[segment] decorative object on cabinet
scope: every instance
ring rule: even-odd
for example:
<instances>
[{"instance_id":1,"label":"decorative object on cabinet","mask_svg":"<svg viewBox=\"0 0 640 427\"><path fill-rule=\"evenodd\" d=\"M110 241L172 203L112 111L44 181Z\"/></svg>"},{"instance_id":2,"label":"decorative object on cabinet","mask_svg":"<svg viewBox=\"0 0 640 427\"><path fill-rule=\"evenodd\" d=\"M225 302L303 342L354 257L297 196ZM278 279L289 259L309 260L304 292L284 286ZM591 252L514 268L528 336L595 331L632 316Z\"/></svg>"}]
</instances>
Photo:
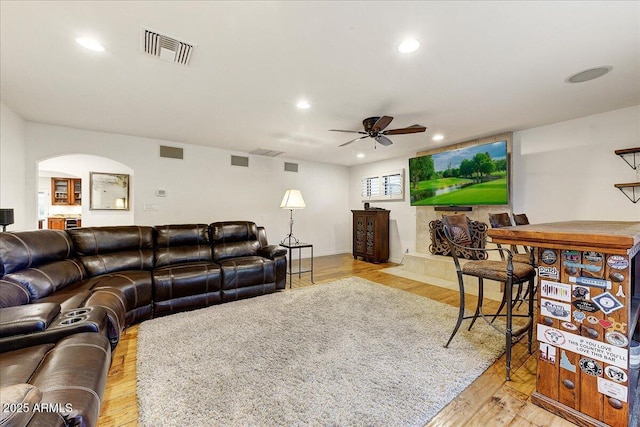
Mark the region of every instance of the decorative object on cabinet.
<instances>
[{"instance_id":1,"label":"decorative object on cabinet","mask_svg":"<svg viewBox=\"0 0 640 427\"><path fill-rule=\"evenodd\" d=\"M294 210L307 208L300 190L290 189L286 191L281 203L280 208L290 210L290 219L289 223L290 229L289 233L281 242L281 244L286 244L290 246L293 244L298 244L299 240L294 236L292 231L294 222L293 216L294 214Z\"/></svg>"},{"instance_id":2,"label":"decorative object on cabinet","mask_svg":"<svg viewBox=\"0 0 640 427\"><path fill-rule=\"evenodd\" d=\"M640 147L634 147L636 148L631 148L615 150L614 153L619 156L634 170L638 173L640 170ZM640 181L638 182L614 184L614 187L618 188L626 197L634 203L637 203L640 199ZM631 162L624 156L632 155L633 161Z\"/></svg>"},{"instance_id":3,"label":"decorative object on cabinet","mask_svg":"<svg viewBox=\"0 0 640 427\"><path fill-rule=\"evenodd\" d=\"M389 210L381 209L371 208L367 210L352 210L353 216L353 253L354 259L361 257L366 261L375 263L386 262L389 257Z\"/></svg>"},{"instance_id":4,"label":"decorative object on cabinet","mask_svg":"<svg viewBox=\"0 0 640 427\"><path fill-rule=\"evenodd\" d=\"M51 178L51 205L80 205L82 200L81 179L77 178Z\"/></svg>"},{"instance_id":5,"label":"decorative object on cabinet","mask_svg":"<svg viewBox=\"0 0 640 427\"><path fill-rule=\"evenodd\" d=\"M6 226L14 223L14 209L12 208L6 208L4 209L0 209L0 225L2 225L2 231L5 232L6 230Z\"/></svg>"},{"instance_id":6,"label":"decorative object on cabinet","mask_svg":"<svg viewBox=\"0 0 640 427\"><path fill-rule=\"evenodd\" d=\"M121 174L90 172L90 210L129 210L129 205L128 201L129 197L129 174Z\"/></svg>"}]
</instances>

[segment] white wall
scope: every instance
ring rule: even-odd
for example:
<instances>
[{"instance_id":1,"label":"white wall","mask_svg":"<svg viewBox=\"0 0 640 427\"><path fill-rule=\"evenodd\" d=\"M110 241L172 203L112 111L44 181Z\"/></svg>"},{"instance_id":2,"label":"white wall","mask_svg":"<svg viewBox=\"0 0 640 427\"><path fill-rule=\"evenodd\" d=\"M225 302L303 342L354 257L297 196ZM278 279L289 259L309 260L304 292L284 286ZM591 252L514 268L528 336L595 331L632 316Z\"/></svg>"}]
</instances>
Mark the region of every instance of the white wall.
<instances>
[{"instance_id":1,"label":"white wall","mask_svg":"<svg viewBox=\"0 0 640 427\"><path fill-rule=\"evenodd\" d=\"M526 213L531 222L537 223L570 220L599 220L640 221L640 202L634 204L612 185L616 183L640 182L640 176L614 153L614 149L640 147L640 106L636 106L517 132L513 136L512 171L513 194L512 206L515 213ZM410 206L409 198L401 202L376 202L371 205L391 210L391 260L398 263L407 247L412 252L416 251L416 208ZM366 174L403 168L407 174L409 156L353 167L349 176L349 209L362 209L360 190L360 179ZM405 178L405 193L408 193L408 184Z\"/></svg>"},{"instance_id":2,"label":"white wall","mask_svg":"<svg viewBox=\"0 0 640 427\"><path fill-rule=\"evenodd\" d=\"M28 122L26 126L27 152L26 192L35 195L37 190L37 162L60 155L81 154L107 157L132 169L131 202L133 217L131 223L146 225L233 220L250 220L266 227L270 243L278 243L288 232L289 212L278 207L287 188L300 188L308 208L296 212L294 234L302 240L313 243L316 256L348 252L350 248L350 218L346 209L348 202L348 167L299 161L299 173L284 172L284 159L250 155L249 168L230 166L230 154L247 155L206 147L151 139L68 128ZM159 158L159 145L167 145L184 148L184 160ZM35 197L32 204L27 203L27 211L34 224L37 217ZM144 211L145 204L158 205L158 211ZM167 197L156 197L156 189L164 189Z\"/></svg>"},{"instance_id":3,"label":"white wall","mask_svg":"<svg viewBox=\"0 0 640 427\"><path fill-rule=\"evenodd\" d=\"M364 203L361 194L361 179L366 176L370 176L385 172L390 172L404 169L405 175L404 186L405 200L375 201L369 202L371 207L377 207L390 210L390 261L399 263L407 250L414 252L416 245L416 235L415 231L416 225L416 208L410 206L408 195L409 188L408 173L408 157L406 158L398 158L351 167L349 177L349 215L351 209L363 209Z\"/></svg>"},{"instance_id":4,"label":"white wall","mask_svg":"<svg viewBox=\"0 0 640 427\"><path fill-rule=\"evenodd\" d=\"M530 221L538 223L567 220L601 220L640 221L640 203L633 204L613 184L618 183L640 182L640 168L637 173L615 154L614 150L623 148L640 147L640 106L627 108L567 121L514 133L513 179L514 185L514 211L527 213Z\"/></svg>"},{"instance_id":5,"label":"white wall","mask_svg":"<svg viewBox=\"0 0 640 427\"><path fill-rule=\"evenodd\" d=\"M314 243L317 256L351 251L351 209L361 209L360 178L368 173L408 168L408 156L349 168L312 162L299 162L299 173L283 172L283 158L250 156L250 168L231 167L228 162L231 154L246 155L224 150L144 138L96 132L25 122L3 104L0 151L0 202L3 208L8 202L16 208L16 223L13 230L36 228L37 162L48 158L75 153L106 157L130 167L134 174L132 200L133 223L155 225L164 223L207 222L218 220L247 219L265 225L272 243L279 241L288 231L288 212L278 207L285 190L293 187L301 190L309 208L297 212L294 233L303 240ZM640 106L636 106L514 133L513 156L513 211L527 213L533 223L576 219L640 221L640 203L633 204L615 187L614 183L640 181L639 176L612 152L619 148L640 146ZM399 202L372 202L373 205L391 210L391 260L400 261L406 249L416 251L416 211L406 199ZM159 144L184 147L185 160L159 158ZM159 204L159 211L144 211L145 203ZM168 192L165 198L155 197L155 190L161 188Z\"/></svg>"},{"instance_id":6,"label":"white wall","mask_svg":"<svg viewBox=\"0 0 640 427\"><path fill-rule=\"evenodd\" d=\"M14 208L14 224L7 227L8 230L18 230L27 228L28 221L27 213L24 208L27 198L38 199L35 192L29 193L25 192L25 160L26 156L25 121L3 103L0 103L0 208Z\"/></svg>"}]
</instances>

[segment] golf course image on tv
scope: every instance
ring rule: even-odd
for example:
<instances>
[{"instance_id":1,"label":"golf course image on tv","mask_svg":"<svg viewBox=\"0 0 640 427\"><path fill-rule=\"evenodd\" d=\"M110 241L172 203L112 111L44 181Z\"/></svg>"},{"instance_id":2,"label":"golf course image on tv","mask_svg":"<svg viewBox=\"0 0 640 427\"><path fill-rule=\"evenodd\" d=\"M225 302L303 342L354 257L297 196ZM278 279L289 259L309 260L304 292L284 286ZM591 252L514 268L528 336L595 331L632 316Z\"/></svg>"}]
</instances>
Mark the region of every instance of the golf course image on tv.
<instances>
[{"instance_id":1,"label":"golf course image on tv","mask_svg":"<svg viewBox=\"0 0 640 427\"><path fill-rule=\"evenodd\" d=\"M495 205L508 204L508 175L507 144L506 140L480 145L471 146L413 158L409 158L410 202L412 206L434 206Z\"/></svg>"}]
</instances>

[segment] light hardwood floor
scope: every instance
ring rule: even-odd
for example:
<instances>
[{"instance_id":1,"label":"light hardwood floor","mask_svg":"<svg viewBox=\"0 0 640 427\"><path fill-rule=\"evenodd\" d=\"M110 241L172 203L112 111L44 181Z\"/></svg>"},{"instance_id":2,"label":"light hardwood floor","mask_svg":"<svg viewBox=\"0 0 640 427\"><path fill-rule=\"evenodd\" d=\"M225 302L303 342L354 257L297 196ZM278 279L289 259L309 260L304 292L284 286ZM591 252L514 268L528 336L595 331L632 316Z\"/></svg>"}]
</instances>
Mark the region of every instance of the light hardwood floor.
<instances>
[{"instance_id":1,"label":"light hardwood floor","mask_svg":"<svg viewBox=\"0 0 640 427\"><path fill-rule=\"evenodd\" d=\"M505 382L505 359L501 358L426 425L430 427L489 426L547 426L552 427L573 426L575 425L532 404L529 397L535 388L536 374L536 354L528 355L526 338L514 346L512 361L512 381ZM98 426L138 426L138 412L136 390L136 360L138 325L134 325L126 330L113 354L113 360L108 377ZM373 264L353 259L350 254L314 258L314 279L317 284L352 276L356 276L437 300L458 307L458 292L387 274L379 270L395 264ZM309 274L304 274L300 279L295 276L293 288L312 285ZM470 295L467 307L475 307L476 300ZM484 305L489 309L497 307L497 303L487 301ZM303 265L309 260L303 260Z\"/></svg>"}]
</instances>

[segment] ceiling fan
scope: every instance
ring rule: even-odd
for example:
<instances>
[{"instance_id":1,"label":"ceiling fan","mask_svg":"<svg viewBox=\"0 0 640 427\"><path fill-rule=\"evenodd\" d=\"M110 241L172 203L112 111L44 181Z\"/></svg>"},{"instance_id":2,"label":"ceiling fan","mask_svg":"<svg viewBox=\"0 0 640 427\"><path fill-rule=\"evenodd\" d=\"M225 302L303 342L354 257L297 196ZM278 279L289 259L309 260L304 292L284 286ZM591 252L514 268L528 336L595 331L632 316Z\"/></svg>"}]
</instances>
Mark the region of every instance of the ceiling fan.
<instances>
[{"instance_id":1,"label":"ceiling fan","mask_svg":"<svg viewBox=\"0 0 640 427\"><path fill-rule=\"evenodd\" d=\"M354 133L365 135L354 139L340 145L342 147L362 139L368 138L372 138L381 145L388 146L392 144L392 141L384 135L394 135L415 133L424 132L427 127L416 124L403 128L384 130L392 121L394 117L386 116L381 117L370 117L363 120L364 131L341 130L335 129L330 129L330 131Z\"/></svg>"}]
</instances>

